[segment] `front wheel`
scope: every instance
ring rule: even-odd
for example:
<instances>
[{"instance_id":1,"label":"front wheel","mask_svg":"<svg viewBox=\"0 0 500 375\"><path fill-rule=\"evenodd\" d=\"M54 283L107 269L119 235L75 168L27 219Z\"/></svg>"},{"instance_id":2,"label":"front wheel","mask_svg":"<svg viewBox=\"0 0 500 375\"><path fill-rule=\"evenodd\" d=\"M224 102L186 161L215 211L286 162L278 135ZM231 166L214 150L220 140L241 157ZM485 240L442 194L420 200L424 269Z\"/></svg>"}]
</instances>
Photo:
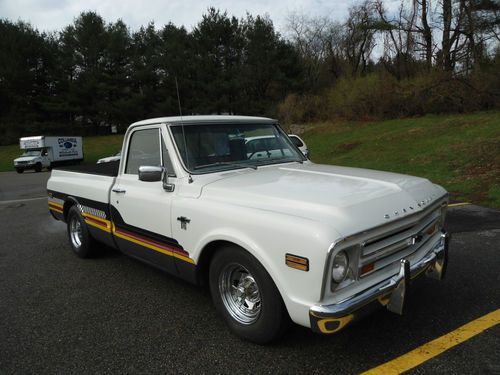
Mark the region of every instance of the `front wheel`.
<instances>
[{"instance_id":1,"label":"front wheel","mask_svg":"<svg viewBox=\"0 0 500 375\"><path fill-rule=\"evenodd\" d=\"M21 174L22 173L24 172L24 169L22 168L15 168L17 173Z\"/></svg>"},{"instance_id":2,"label":"front wheel","mask_svg":"<svg viewBox=\"0 0 500 375\"><path fill-rule=\"evenodd\" d=\"M285 332L290 320L280 294L273 281L262 265L251 255L242 249L235 246L229 246L220 250L215 254L210 266L209 279L211 294L216 308L224 318L230 329L241 338L260 344L267 343L277 339Z\"/></svg>"},{"instance_id":3,"label":"front wheel","mask_svg":"<svg viewBox=\"0 0 500 375\"><path fill-rule=\"evenodd\" d=\"M37 172L41 172L42 168L42 164L40 163L36 163L35 167L35 171Z\"/></svg>"},{"instance_id":4,"label":"front wheel","mask_svg":"<svg viewBox=\"0 0 500 375\"><path fill-rule=\"evenodd\" d=\"M93 255L94 241L89 232L86 224L79 210L76 206L72 206L69 210L67 218L67 232L70 245L74 253L81 258L87 258Z\"/></svg>"}]
</instances>

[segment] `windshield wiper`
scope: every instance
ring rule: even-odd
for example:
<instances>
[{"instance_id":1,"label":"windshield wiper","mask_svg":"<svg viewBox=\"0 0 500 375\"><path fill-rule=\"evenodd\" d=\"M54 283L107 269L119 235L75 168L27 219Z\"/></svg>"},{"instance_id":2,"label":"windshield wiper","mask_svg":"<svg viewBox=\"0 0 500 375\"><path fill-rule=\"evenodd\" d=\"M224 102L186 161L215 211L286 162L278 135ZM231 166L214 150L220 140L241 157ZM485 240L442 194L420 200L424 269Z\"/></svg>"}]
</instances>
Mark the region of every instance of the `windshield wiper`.
<instances>
[{"instance_id":1,"label":"windshield wiper","mask_svg":"<svg viewBox=\"0 0 500 375\"><path fill-rule=\"evenodd\" d=\"M250 168L256 170L258 166L240 163L226 162L225 162L217 162L213 163L204 165L197 166L192 169L196 170L214 166L233 166L245 168Z\"/></svg>"},{"instance_id":2,"label":"windshield wiper","mask_svg":"<svg viewBox=\"0 0 500 375\"><path fill-rule=\"evenodd\" d=\"M277 164L280 163L297 162L301 164L303 164L303 160L292 159L286 158L274 158L272 159L263 159L257 160L258 164L261 165Z\"/></svg>"}]
</instances>

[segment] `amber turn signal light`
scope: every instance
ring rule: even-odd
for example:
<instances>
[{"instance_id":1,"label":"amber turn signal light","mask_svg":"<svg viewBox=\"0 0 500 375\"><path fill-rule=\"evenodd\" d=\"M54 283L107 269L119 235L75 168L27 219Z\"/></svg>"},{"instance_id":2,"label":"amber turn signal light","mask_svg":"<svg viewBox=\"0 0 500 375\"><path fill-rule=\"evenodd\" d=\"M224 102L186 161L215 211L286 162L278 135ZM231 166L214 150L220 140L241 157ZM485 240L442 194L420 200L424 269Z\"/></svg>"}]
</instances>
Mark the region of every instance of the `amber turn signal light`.
<instances>
[{"instance_id":1,"label":"amber turn signal light","mask_svg":"<svg viewBox=\"0 0 500 375\"><path fill-rule=\"evenodd\" d=\"M309 262L307 258L306 258L291 254L286 254L285 258L285 262L287 266L307 272L309 269Z\"/></svg>"},{"instance_id":2,"label":"amber turn signal light","mask_svg":"<svg viewBox=\"0 0 500 375\"><path fill-rule=\"evenodd\" d=\"M363 266L362 265L361 271L361 275L363 275L370 272L374 270L374 263L369 263L371 264L367 264Z\"/></svg>"}]
</instances>

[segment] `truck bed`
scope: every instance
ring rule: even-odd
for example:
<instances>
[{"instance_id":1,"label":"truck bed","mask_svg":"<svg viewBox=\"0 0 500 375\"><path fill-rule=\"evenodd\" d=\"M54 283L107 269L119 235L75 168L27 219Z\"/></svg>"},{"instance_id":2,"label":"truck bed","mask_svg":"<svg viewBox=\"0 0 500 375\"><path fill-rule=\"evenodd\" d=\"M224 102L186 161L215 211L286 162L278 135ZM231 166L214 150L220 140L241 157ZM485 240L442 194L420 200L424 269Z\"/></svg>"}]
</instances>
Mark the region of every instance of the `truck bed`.
<instances>
[{"instance_id":1,"label":"truck bed","mask_svg":"<svg viewBox=\"0 0 500 375\"><path fill-rule=\"evenodd\" d=\"M118 175L119 165L120 161L114 161L110 162L97 164L86 164L67 166L54 168L54 169L66 171L90 174L100 175L104 176L115 177Z\"/></svg>"}]
</instances>

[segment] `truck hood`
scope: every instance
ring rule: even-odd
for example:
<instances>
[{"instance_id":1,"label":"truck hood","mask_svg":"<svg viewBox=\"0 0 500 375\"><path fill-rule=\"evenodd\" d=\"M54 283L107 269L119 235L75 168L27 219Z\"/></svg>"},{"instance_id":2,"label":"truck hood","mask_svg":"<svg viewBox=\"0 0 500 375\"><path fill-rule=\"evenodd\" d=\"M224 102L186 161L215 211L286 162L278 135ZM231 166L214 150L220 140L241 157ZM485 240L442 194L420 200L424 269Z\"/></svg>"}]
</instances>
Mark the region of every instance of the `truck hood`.
<instances>
[{"instance_id":1,"label":"truck hood","mask_svg":"<svg viewBox=\"0 0 500 375\"><path fill-rule=\"evenodd\" d=\"M28 156L26 157L21 157L14 159L14 162L23 162L32 161L42 158L38 156Z\"/></svg>"},{"instance_id":2,"label":"truck hood","mask_svg":"<svg viewBox=\"0 0 500 375\"><path fill-rule=\"evenodd\" d=\"M360 232L422 210L446 195L446 191L438 185L434 185L426 179L399 174L362 169L305 163L263 167L256 170L232 173L227 177L209 183L203 187L200 199L209 199L246 207L301 217L331 225L337 232L344 236Z\"/></svg>"}]
</instances>

